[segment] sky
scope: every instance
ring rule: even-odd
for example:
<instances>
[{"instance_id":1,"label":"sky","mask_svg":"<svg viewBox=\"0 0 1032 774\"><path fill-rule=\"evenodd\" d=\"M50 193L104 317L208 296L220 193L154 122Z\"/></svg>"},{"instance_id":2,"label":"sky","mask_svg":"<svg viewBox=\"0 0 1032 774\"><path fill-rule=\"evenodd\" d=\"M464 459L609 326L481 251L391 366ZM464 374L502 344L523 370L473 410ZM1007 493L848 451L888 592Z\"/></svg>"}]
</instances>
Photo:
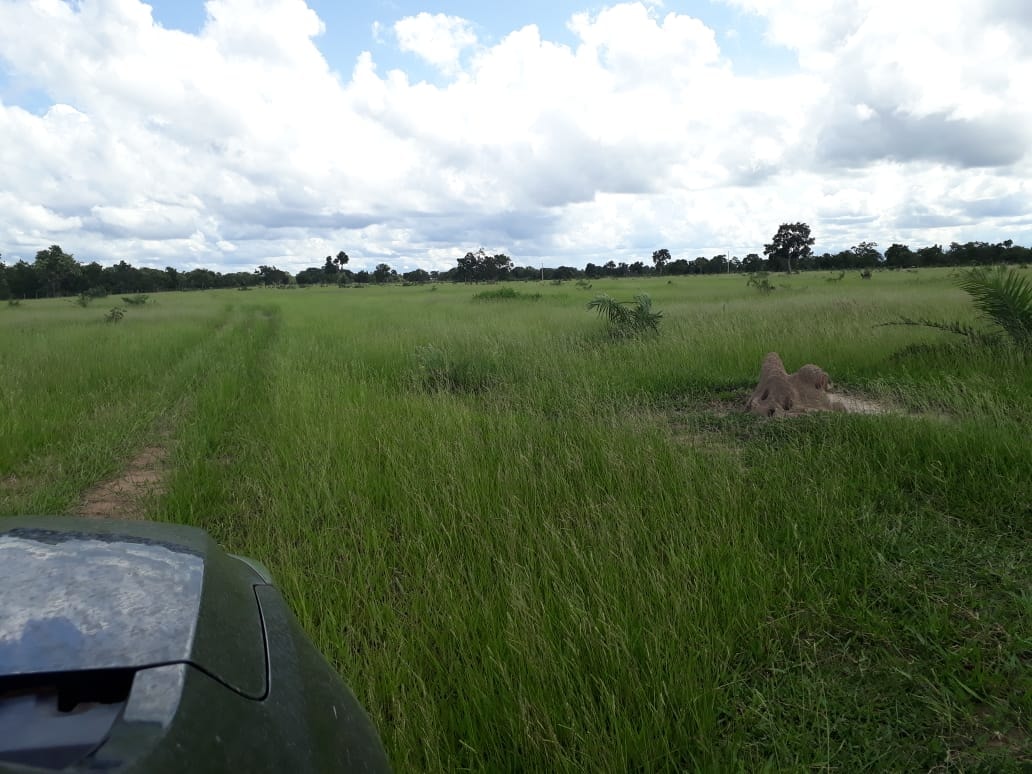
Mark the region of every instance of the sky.
<instances>
[{"instance_id":1,"label":"sky","mask_svg":"<svg viewBox=\"0 0 1032 774\"><path fill-rule=\"evenodd\" d=\"M818 252L835 252L863 241L918 246L975 240L1032 242L1032 3L1026 0L645 0L605 3L529 0L516 3L318 0L0 0L0 259L10 264L54 243L84 261L238 271L268 264L296 272L344 249L354 270L386 262L399 271L448 269L467 251L505 252L519 265L583 266L588 262L649 260L654 250L667 247L675 258L760 252L782 222L810 223Z\"/></svg>"}]
</instances>

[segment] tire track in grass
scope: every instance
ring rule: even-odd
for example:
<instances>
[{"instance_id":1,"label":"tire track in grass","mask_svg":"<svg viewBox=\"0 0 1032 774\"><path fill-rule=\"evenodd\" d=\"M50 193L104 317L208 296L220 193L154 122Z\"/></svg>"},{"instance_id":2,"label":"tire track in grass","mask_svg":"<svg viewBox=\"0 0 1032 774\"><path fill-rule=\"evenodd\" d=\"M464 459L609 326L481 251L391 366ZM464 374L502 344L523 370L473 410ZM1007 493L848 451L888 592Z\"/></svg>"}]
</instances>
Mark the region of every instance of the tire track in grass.
<instances>
[{"instance_id":1,"label":"tire track in grass","mask_svg":"<svg viewBox=\"0 0 1032 774\"><path fill-rule=\"evenodd\" d=\"M191 398L190 422L182 422L175 449L175 464L169 466L166 492L156 502L152 518L203 527L223 545L243 545L253 525L254 501L253 482L247 471L253 455L254 419L265 415L263 408L268 403L269 381L268 377L269 353L277 339L281 323L280 308L273 304L245 307L237 332L217 359L210 360Z\"/></svg>"},{"instance_id":2,"label":"tire track in grass","mask_svg":"<svg viewBox=\"0 0 1032 774\"><path fill-rule=\"evenodd\" d=\"M136 451L124 468L86 490L72 514L86 517L117 519L144 519L154 512L157 503L167 490L171 452L174 445L174 426L183 422L194 413L194 396L206 378L205 365L217 361L235 344L235 340L252 316L238 313L218 326L207 344L192 351L183 360L164 390L170 397L175 394L181 395L170 415L160 415L148 436L152 440Z\"/></svg>"},{"instance_id":3,"label":"tire track in grass","mask_svg":"<svg viewBox=\"0 0 1032 774\"><path fill-rule=\"evenodd\" d=\"M157 497L164 493L167 468L168 447L164 445L152 445L145 447L134 456L127 466L115 476L100 483L86 492L75 515L100 518L125 519L144 518L148 499Z\"/></svg>"}]
</instances>

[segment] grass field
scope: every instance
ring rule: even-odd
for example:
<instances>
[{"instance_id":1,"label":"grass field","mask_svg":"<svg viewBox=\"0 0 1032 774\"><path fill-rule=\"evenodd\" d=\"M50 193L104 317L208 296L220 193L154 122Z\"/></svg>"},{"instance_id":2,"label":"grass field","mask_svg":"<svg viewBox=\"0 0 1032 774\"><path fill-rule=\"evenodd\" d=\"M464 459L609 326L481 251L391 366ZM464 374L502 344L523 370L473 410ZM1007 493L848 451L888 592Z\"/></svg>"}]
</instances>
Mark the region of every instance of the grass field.
<instances>
[{"instance_id":1,"label":"grass field","mask_svg":"<svg viewBox=\"0 0 1032 774\"><path fill-rule=\"evenodd\" d=\"M473 297L491 288L452 285L161 294L117 324L103 323L103 301L85 310L58 299L0 307L0 514L73 512L90 486L116 475L144 445L168 447L166 489L145 503L144 516L202 526L231 551L259 558L271 568L305 628L369 709L397 770L582 771L662 770L1027 771L1032 762L1032 366L1014 351L968 347L935 330L874 325L903 315L974 321L969 302L942 270L828 281L824 273L775 279L776 291L763 296L736 277L598 281L589 291L572 283L515 285L518 297ZM838 386L896 408L883 416L829 414L770 421L729 409L752 389L765 353L774 350L791 371L809 361L824 367ZM610 340L585 305L599 291L623 300L647 291L664 317L658 338Z\"/></svg>"}]
</instances>

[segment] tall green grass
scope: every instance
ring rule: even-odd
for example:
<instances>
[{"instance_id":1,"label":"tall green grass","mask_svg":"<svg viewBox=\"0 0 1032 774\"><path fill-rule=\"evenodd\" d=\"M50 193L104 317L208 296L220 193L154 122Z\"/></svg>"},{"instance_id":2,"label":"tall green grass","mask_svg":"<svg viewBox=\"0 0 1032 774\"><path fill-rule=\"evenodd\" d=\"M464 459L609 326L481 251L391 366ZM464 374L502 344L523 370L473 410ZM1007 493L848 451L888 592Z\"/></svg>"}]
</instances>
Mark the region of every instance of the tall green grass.
<instances>
[{"instance_id":1,"label":"tall green grass","mask_svg":"<svg viewBox=\"0 0 1032 774\"><path fill-rule=\"evenodd\" d=\"M647 292L664 315L660 336L617 341L602 333L583 292L568 286L534 285L535 304L470 304L477 288L451 286L249 293L164 295L96 338L70 310L0 309L3 327L26 311L39 316L37 353L63 346L67 360L45 360L36 383L96 401L122 433L179 401L169 486L151 516L203 526L233 550L268 563L309 633L369 708L398 770L929 769L939 766L1018 771L1028 758L1030 612L1028 545L1032 497L1032 447L1027 438L1032 379L1024 359L1008 350L959 349L943 332L873 326L901 315L975 318L944 272L825 282L822 274L775 278L776 291L761 297L739 277L595 282L592 290L621 298ZM817 362L843 387L894 403L913 415L822 416L772 423L727 409L755 381L763 354L778 350L790 369ZM84 451L55 432L48 444L26 437L20 464L46 467L49 453L71 461ZM131 362L117 354L146 314L174 308ZM100 388L112 368L129 369L141 386L123 399ZM46 415L21 400L10 404L21 427ZM3 502L57 507L69 497ZM82 363L87 340L102 365Z\"/></svg>"}]
</instances>

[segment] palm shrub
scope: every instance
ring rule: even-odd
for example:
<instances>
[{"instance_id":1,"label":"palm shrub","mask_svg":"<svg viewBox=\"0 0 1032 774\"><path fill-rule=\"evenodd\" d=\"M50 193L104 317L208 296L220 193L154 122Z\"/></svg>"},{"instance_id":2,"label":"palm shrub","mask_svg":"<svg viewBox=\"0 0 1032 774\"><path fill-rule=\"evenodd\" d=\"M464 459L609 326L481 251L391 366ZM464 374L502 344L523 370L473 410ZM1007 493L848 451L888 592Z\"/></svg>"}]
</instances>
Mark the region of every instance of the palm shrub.
<instances>
[{"instance_id":1,"label":"palm shrub","mask_svg":"<svg viewBox=\"0 0 1032 774\"><path fill-rule=\"evenodd\" d=\"M958 334L983 343L994 341L1004 335L1025 352L1032 352L1032 282L1012 269L999 267L992 270L977 268L958 276L955 281L971 298L982 319L992 324L997 330L984 331L961 322L947 322L903 317L886 325L914 325L934 328Z\"/></svg>"},{"instance_id":2,"label":"palm shrub","mask_svg":"<svg viewBox=\"0 0 1032 774\"><path fill-rule=\"evenodd\" d=\"M605 318L610 334L620 337L629 337L649 333L658 333L658 328L663 312L653 311L651 299L647 294L636 295L632 301L618 301L605 294L600 294L587 304L587 309L596 311L600 317Z\"/></svg>"},{"instance_id":3,"label":"palm shrub","mask_svg":"<svg viewBox=\"0 0 1032 774\"><path fill-rule=\"evenodd\" d=\"M1027 277L1020 276L1015 270L1000 267L995 270L975 269L959 279L958 285L971 296L974 304L981 316L998 326L1019 348L1032 351L1032 284Z\"/></svg>"}]
</instances>

